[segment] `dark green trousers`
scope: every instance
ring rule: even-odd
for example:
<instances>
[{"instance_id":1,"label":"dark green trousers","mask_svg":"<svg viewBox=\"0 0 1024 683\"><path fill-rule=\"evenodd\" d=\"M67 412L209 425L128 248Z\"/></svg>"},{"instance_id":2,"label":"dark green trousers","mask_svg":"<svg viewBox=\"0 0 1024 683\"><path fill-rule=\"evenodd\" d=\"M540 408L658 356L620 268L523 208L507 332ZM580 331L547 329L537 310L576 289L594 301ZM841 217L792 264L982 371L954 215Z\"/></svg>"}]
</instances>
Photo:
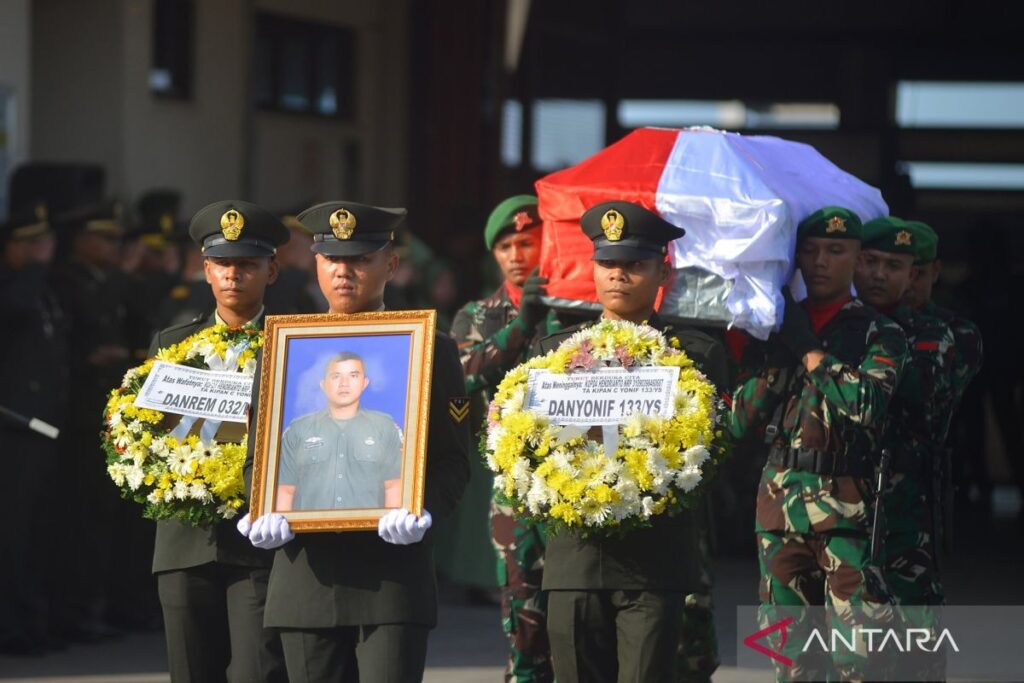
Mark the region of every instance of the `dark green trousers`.
<instances>
[{"instance_id":1,"label":"dark green trousers","mask_svg":"<svg viewBox=\"0 0 1024 683\"><path fill-rule=\"evenodd\" d=\"M677 592L657 592L637 590L605 590L583 591L553 590L548 592L548 632L551 645L555 677L559 683L676 683L677 649L680 637L684 595Z\"/></svg>"},{"instance_id":2,"label":"dark green trousers","mask_svg":"<svg viewBox=\"0 0 1024 683\"><path fill-rule=\"evenodd\" d=\"M158 573L157 578L159 595L164 617L171 683L286 683L287 679L280 641L275 631L263 628L263 612L270 569L211 563L196 567Z\"/></svg>"},{"instance_id":3,"label":"dark green trousers","mask_svg":"<svg viewBox=\"0 0 1024 683\"><path fill-rule=\"evenodd\" d=\"M387 624L314 629L279 629L290 683L420 683L424 674L429 627L417 624Z\"/></svg>"}]
</instances>

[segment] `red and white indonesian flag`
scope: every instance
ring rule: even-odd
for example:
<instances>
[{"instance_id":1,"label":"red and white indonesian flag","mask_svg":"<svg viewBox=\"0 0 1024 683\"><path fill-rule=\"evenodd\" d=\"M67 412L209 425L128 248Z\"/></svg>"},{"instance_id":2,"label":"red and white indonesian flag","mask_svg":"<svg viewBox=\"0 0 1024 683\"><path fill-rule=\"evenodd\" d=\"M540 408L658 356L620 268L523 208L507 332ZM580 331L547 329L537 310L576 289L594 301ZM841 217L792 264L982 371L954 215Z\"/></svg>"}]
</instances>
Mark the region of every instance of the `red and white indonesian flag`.
<instances>
[{"instance_id":1,"label":"red and white indonesian flag","mask_svg":"<svg viewBox=\"0 0 1024 683\"><path fill-rule=\"evenodd\" d=\"M596 301L591 268L592 243L581 231L578 220L587 208L612 199L635 201L688 231L671 245L671 261L677 273L710 273L725 281L718 294L730 323L764 340L781 319L782 305L781 289L791 276L797 223L815 210L833 204L853 210L865 221L888 214L888 208L877 189L844 172L810 146L769 136L746 136L704 128L682 130L642 128L573 167L550 174L536 182L540 215L545 224L540 272L550 279L549 294L557 298ZM678 282L700 282L691 277Z\"/></svg>"}]
</instances>

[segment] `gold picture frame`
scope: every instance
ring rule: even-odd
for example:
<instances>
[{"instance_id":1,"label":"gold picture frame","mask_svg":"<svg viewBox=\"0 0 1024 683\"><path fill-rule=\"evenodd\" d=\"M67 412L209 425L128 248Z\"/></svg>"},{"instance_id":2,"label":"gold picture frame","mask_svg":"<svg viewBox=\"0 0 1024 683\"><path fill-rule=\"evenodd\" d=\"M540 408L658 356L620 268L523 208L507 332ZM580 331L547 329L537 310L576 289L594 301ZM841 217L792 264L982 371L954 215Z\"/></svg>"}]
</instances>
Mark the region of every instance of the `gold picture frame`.
<instances>
[{"instance_id":1,"label":"gold picture frame","mask_svg":"<svg viewBox=\"0 0 1024 683\"><path fill-rule=\"evenodd\" d=\"M255 429L250 510L254 518L273 512L283 514L294 532L377 530L379 518L391 508L402 507L417 515L422 515L436 313L432 310L359 313L267 316ZM401 455L399 469L395 469L395 428Z\"/></svg>"}]
</instances>

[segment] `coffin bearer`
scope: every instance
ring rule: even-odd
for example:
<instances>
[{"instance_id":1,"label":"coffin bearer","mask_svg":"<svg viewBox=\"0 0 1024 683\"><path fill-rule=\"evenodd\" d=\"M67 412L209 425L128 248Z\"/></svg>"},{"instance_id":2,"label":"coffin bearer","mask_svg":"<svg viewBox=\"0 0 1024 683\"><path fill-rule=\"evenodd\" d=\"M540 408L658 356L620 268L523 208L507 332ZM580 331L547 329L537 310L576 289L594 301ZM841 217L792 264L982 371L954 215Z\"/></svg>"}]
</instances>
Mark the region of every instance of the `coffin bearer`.
<instances>
[{"instance_id":1,"label":"coffin bearer","mask_svg":"<svg viewBox=\"0 0 1024 683\"><path fill-rule=\"evenodd\" d=\"M233 521L222 521L211 527L194 527L176 520L159 520L153 562L165 624L170 672L173 682L287 682L279 637L273 631L263 628L264 608L273 553L253 547L236 533ZM289 233L277 217L253 204L236 199L212 203L195 214L188 229L191 238L203 250L205 277L217 304L214 310L187 323L159 331L149 348L150 355L215 324L263 326L263 293L277 276L276 248L288 240Z\"/></svg>"},{"instance_id":2,"label":"coffin bearer","mask_svg":"<svg viewBox=\"0 0 1024 683\"><path fill-rule=\"evenodd\" d=\"M420 519L403 509L392 510L382 517L377 534L366 532L293 534L281 514L267 514L249 524L246 517L237 526L256 547L277 548L270 580L264 625L280 630L290 683L360 681L364 683L413 683L423 679L428 631L437 624L437 599L432 554L431 515L451 515L468 480L468 422L449 409L465 400L464 380L455 343L446 335L438 332L434 348L423 514ZM386 209L350 202L328 202L303 211L297 218L313 232L318 281L332 313L348 314L383 310L384 289L396 271L399 261L393 245L394 232L405 217L405 209ZM252 480L252 447L246 462L247 482Z\"/></svg>"},{"instance_id":3,"label":"coffin bearer","mask_svg":"<svg viewBox=\"0 0 1024 683\"><path fill-rule=\"evenodd\" d=\"M690 512L669 518L657 517L650 528L634 531L624 538L584 538L576 532L564 531L548 539L542 588L548 592L548 627L556 679L561 683L581 681L635 681L677 683L677 654L682 631L685 596L702 590L697 521ZM603 318L648 324L678 343L718 388L724 388L727 370L725 348L709 336L692 329L672 329L653 312L659 289L668 282L671 271L666 258L668 242L683 236L684 231L637 204L615 200L590 208L581 218L582 229L594 242L594 280ZM540 351L550 351L581 328L576 325L540 340Z\"/></svg>"},{"instance_id":4,"label":"coffin bearer","mask_svg":"<svg viewBox=\"0 0 1024 683\"><path fill-rule=\"evenodd\" d=\"M762 619L772 624L774 606L839 605L876 607L882 619L892 598L871 549L875 465L879 462L882 429L906 359L907 341L900 327L851 295L851 286L861 251L862 223L857 215L843 207L825 207L809 215L798 225L796 262L808 289L808 300L798 305L788 295L781 330L764 343L750 344L741 373L745 378L734 393L730 429L735 438L761 443L768 456L758 491L756 528L761 576ZM784 653L795 661L791 674L822 681L835 667L843 681L853 678L862 662L856 655L833 662L800 652L792 636Z\"/></svg>"}]
</instances>

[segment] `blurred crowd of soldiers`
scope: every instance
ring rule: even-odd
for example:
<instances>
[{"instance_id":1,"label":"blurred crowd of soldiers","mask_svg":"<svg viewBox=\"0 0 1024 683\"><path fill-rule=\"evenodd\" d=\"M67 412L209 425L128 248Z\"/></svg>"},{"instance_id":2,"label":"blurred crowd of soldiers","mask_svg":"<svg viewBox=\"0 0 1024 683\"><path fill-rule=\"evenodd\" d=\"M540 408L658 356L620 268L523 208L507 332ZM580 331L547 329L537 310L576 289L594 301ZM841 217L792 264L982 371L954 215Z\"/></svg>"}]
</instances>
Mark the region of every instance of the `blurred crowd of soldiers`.
<instances>
[{"instance_id":1,"label":"blurred crowd of soldiers","mask_svg":"<svg viewBox=\"0 0 1024 683\"><path fill-rule=\"evenodd\" d=\"M40 653L68 642L86 642L109 637L128 629L160 628L160 612L150 571L153 548L153 525L140 517L137 507L120 500L106 476L98 443L99 419L109 389L119 384L125 370L142 361L155 331L209 314L215 304L204 276L202 252L188 239L179 214L180 195L168 190L143 194L130 208L111 202L52 212L44 201L14 208L0 233L0 311L8 327L0 343L0 406L19 415L43 420L61 429L59 440L47 439L8 419L0 427L7 475L1 485L17 521L9 526L9 558L0 565L0 585L19 588L0 594L0 652ZM536 198L524 195L503 202L490 216L484 240L504 281L490 297L463 306L455 271L410 233L396 239L402 262L384 297L388 309L436 308L439 330L451 331L461 349L467 391L474 400L473 425L479 424L488 396L503 373L527 356L532 339L552 329L541 279L530 276L540 257ZM511 641L507 680L551 680L541 579L545 543L543 530L520 523L492 499L489 474L475 460L471 485L455 518L439 526L438 565L443 577L483 593L501 587L504 625ZM992 231L977 264L952 305L968 309L986 341L986 362L977 381L957 387L960 410L949 431L954 450L952 477L962 501L988 511L991 488L985 463L985 399L989 396L1004 443L1012 450L1022 443L1021 427L1013 412L1021 374L997 329L1008 305L1009 251ZM328 308L316 283L311 234L291 215L280 211L292 239L276 253L282 271L264 299L268 314L321 312ZM750 525L763 459L736 457L730 462L713 495L718 541L727 551L750 552ZM714 637L708 590L689 596L688 641ZM680 664L696 680L706 680L716 665L713 642L680 654ZM733 351L737 367L745 349L719 330L710 331ZM1020 461L1010 458L1017 484L1023 487ZM786 457L780 454L779 469L792 468Z\"/></svg>"},{"instance_id":2,"label":"blurred crowd of soldiers","mask_svg":"<svg viewBox=\"0 0 1024 683\"><path fill-rule=\"evenodd\" d=\"M215 301L204 275L202 251L187 237L187 222L179 214L181 195L171 190L145 192L132 206L113 201L53 211L46 201L23 202L12 209L0 232L0 311L7 329L0 339L0 408L13 412L0 416L0 441L6 473L1 482L2 496L19 520L10 533L9 558L0 568L0 652L41 653L69 642L91 642L134 629L160 628L160 611L150 570L153 554L153 523L141 518L138 507L121 499L107 478L99 446L100 418L109 391L119 384L125 371L144 360L155 331L210 315ZM406 233L398 239L403 263L388 291L389 308L439 308L439 328L447 330L456 301L454 272L416 238ZM287 210L279 213L293 235L276 255L281 269L277 280L266 292L267 314L325 312L328 307L317 285L309 232ZM56 441L28 429L18 418L39 419L61 430Z\"/></svg>"}]
</instances>

